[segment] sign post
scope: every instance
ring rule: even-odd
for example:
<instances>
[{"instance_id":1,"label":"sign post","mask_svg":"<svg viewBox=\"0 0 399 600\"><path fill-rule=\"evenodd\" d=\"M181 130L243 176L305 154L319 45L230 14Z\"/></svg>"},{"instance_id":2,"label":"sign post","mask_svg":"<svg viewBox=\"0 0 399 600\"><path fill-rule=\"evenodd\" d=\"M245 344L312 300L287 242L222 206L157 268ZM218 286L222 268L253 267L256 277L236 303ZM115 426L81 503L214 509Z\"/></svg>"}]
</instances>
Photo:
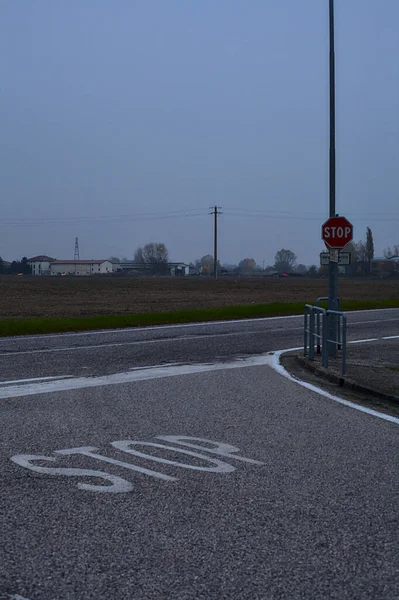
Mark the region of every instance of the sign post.
<instances>
[{"instance_id":1,"label":"sign post","mask_svg":"<svg viewBox=\"0 0 399 600\"><path fill-rule=\"evenodd\" d=\"M338 310L338 267L340 256L339 251L345 247L353 238L353 225L344 217L336 216L332 216L323 224L321 230L322 238L329 251L329 297L328 306L329 310ZM331 318L328 333L328 339L332 341L328 346L330 356L336 355L337 346L335 343L337 340L337 330L334 319Z\"/></svg>"}]
</instances>

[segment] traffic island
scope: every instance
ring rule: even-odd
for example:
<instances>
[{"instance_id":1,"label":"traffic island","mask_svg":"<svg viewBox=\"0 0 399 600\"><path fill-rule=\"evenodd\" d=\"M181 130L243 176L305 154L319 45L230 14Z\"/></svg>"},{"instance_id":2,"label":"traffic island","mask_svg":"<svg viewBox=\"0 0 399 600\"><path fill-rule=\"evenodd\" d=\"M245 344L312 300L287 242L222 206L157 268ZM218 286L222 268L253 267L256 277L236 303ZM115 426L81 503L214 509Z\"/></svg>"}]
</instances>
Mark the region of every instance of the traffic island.
<instances>
[{"instance_id":1,"label":"traffic island","mask_svg":"<svg viewBox=\"0 0 399 600\"><path fill-rule=\"evenodd\" d=\"M298 353L282 356L281 362L290 373L299 378L324 387L328 386L330 393L332 386L339 395L354 394L362 401L373 404L381 404L388 407L390 413L392 408L397 415L399 411L399 338L368 343L348 343L347 358L347 375L341 376L341 357L329 358L329 368L323 368L320 355L316 355L314 362Z\"/></svg>"}]
</instances>

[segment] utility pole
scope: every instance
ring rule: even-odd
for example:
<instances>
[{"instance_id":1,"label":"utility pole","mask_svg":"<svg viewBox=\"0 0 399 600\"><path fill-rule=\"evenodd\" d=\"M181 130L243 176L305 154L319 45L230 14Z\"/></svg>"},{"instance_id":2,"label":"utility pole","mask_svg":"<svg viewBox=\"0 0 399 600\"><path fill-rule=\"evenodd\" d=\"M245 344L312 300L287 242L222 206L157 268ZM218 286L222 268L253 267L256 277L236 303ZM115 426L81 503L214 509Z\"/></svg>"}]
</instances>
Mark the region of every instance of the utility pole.
<instances>
[{"instance_id":1,"label":"utility pole","mask_svg":"<svg viewBox=\"0 0 399 600\"><path fill-rule=\"evenodd\" d=\"M216 204L214 207L210 207L213 212L209 213L214 215L214 277L216 281L218 274L218 215L222 214L219 207Z\"/></svg>"},{"instance_id":2,"label":"utility pole","mask_svg":"<svg viewBox=\"0 0 399 600\"><path fill-rule=\"evenodd\" d=\"M335 123L335 57L335 38L334 15L334 0L329 0L329 94L330 100L329 104L330 128L329 159L329 217L336 217L336 172ZM338 267L337 256L333 256L330 250L328 291L328 310L338 310ZM331 319L328 334L330 340L336 341L337 337L337 333L335 325L335 319ZM330 354L335 355L337 348L335 344L330 344Z\"/></svg>"}]
</instances>

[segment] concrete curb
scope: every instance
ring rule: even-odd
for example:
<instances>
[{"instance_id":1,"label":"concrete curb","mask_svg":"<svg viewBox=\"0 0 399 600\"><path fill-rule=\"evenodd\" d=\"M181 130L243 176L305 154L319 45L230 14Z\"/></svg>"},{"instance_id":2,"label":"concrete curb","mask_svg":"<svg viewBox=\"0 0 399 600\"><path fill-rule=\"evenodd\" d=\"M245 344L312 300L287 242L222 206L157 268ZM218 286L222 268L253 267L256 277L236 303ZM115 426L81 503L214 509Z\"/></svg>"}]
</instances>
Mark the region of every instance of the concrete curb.
<instances>
[{"instance_id":1,"label":"concrete curb","mask_svg":"<svg viewBox=\"0 0 399 600\"><path fill-rule=\"evenodd\" d=\"M372 396L378 399L393 403L396 405L399 404L399 397L394 395L387 394L371 387L367 387L345 376L345 377L319 366L308 359L300 355L295 355L295 358L299 365L313 373L327 380L340 386L362 394Z\"/></svg>"}]
</instances>

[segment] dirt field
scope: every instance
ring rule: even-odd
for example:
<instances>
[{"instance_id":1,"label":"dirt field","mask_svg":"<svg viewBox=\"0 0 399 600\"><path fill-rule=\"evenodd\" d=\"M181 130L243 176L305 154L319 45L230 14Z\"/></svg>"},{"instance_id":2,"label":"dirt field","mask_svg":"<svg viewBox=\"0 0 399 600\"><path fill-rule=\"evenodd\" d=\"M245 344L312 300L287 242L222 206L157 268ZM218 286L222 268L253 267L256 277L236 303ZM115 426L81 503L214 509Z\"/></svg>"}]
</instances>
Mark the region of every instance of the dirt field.
<instances>
[{"instance_id":1,"label":"dirt field","mask_svg":"<svg viewBox=\"0 0 399 600\"><path fill-rule=\"evenodd\" d=\"M316 298L327 294L327 280L295 279L228 278L215 281L210 279L188 278L59 278L11 277L0 277L0 319L12 318L109 315L168 311L184 309L220 307L234 305L266 303L277 301L286 302L315 302ZM386 300L399 298L399 280L346 280L342 279L339 286L341 299L348 301Z\"/></svg>"}]
</instances>

